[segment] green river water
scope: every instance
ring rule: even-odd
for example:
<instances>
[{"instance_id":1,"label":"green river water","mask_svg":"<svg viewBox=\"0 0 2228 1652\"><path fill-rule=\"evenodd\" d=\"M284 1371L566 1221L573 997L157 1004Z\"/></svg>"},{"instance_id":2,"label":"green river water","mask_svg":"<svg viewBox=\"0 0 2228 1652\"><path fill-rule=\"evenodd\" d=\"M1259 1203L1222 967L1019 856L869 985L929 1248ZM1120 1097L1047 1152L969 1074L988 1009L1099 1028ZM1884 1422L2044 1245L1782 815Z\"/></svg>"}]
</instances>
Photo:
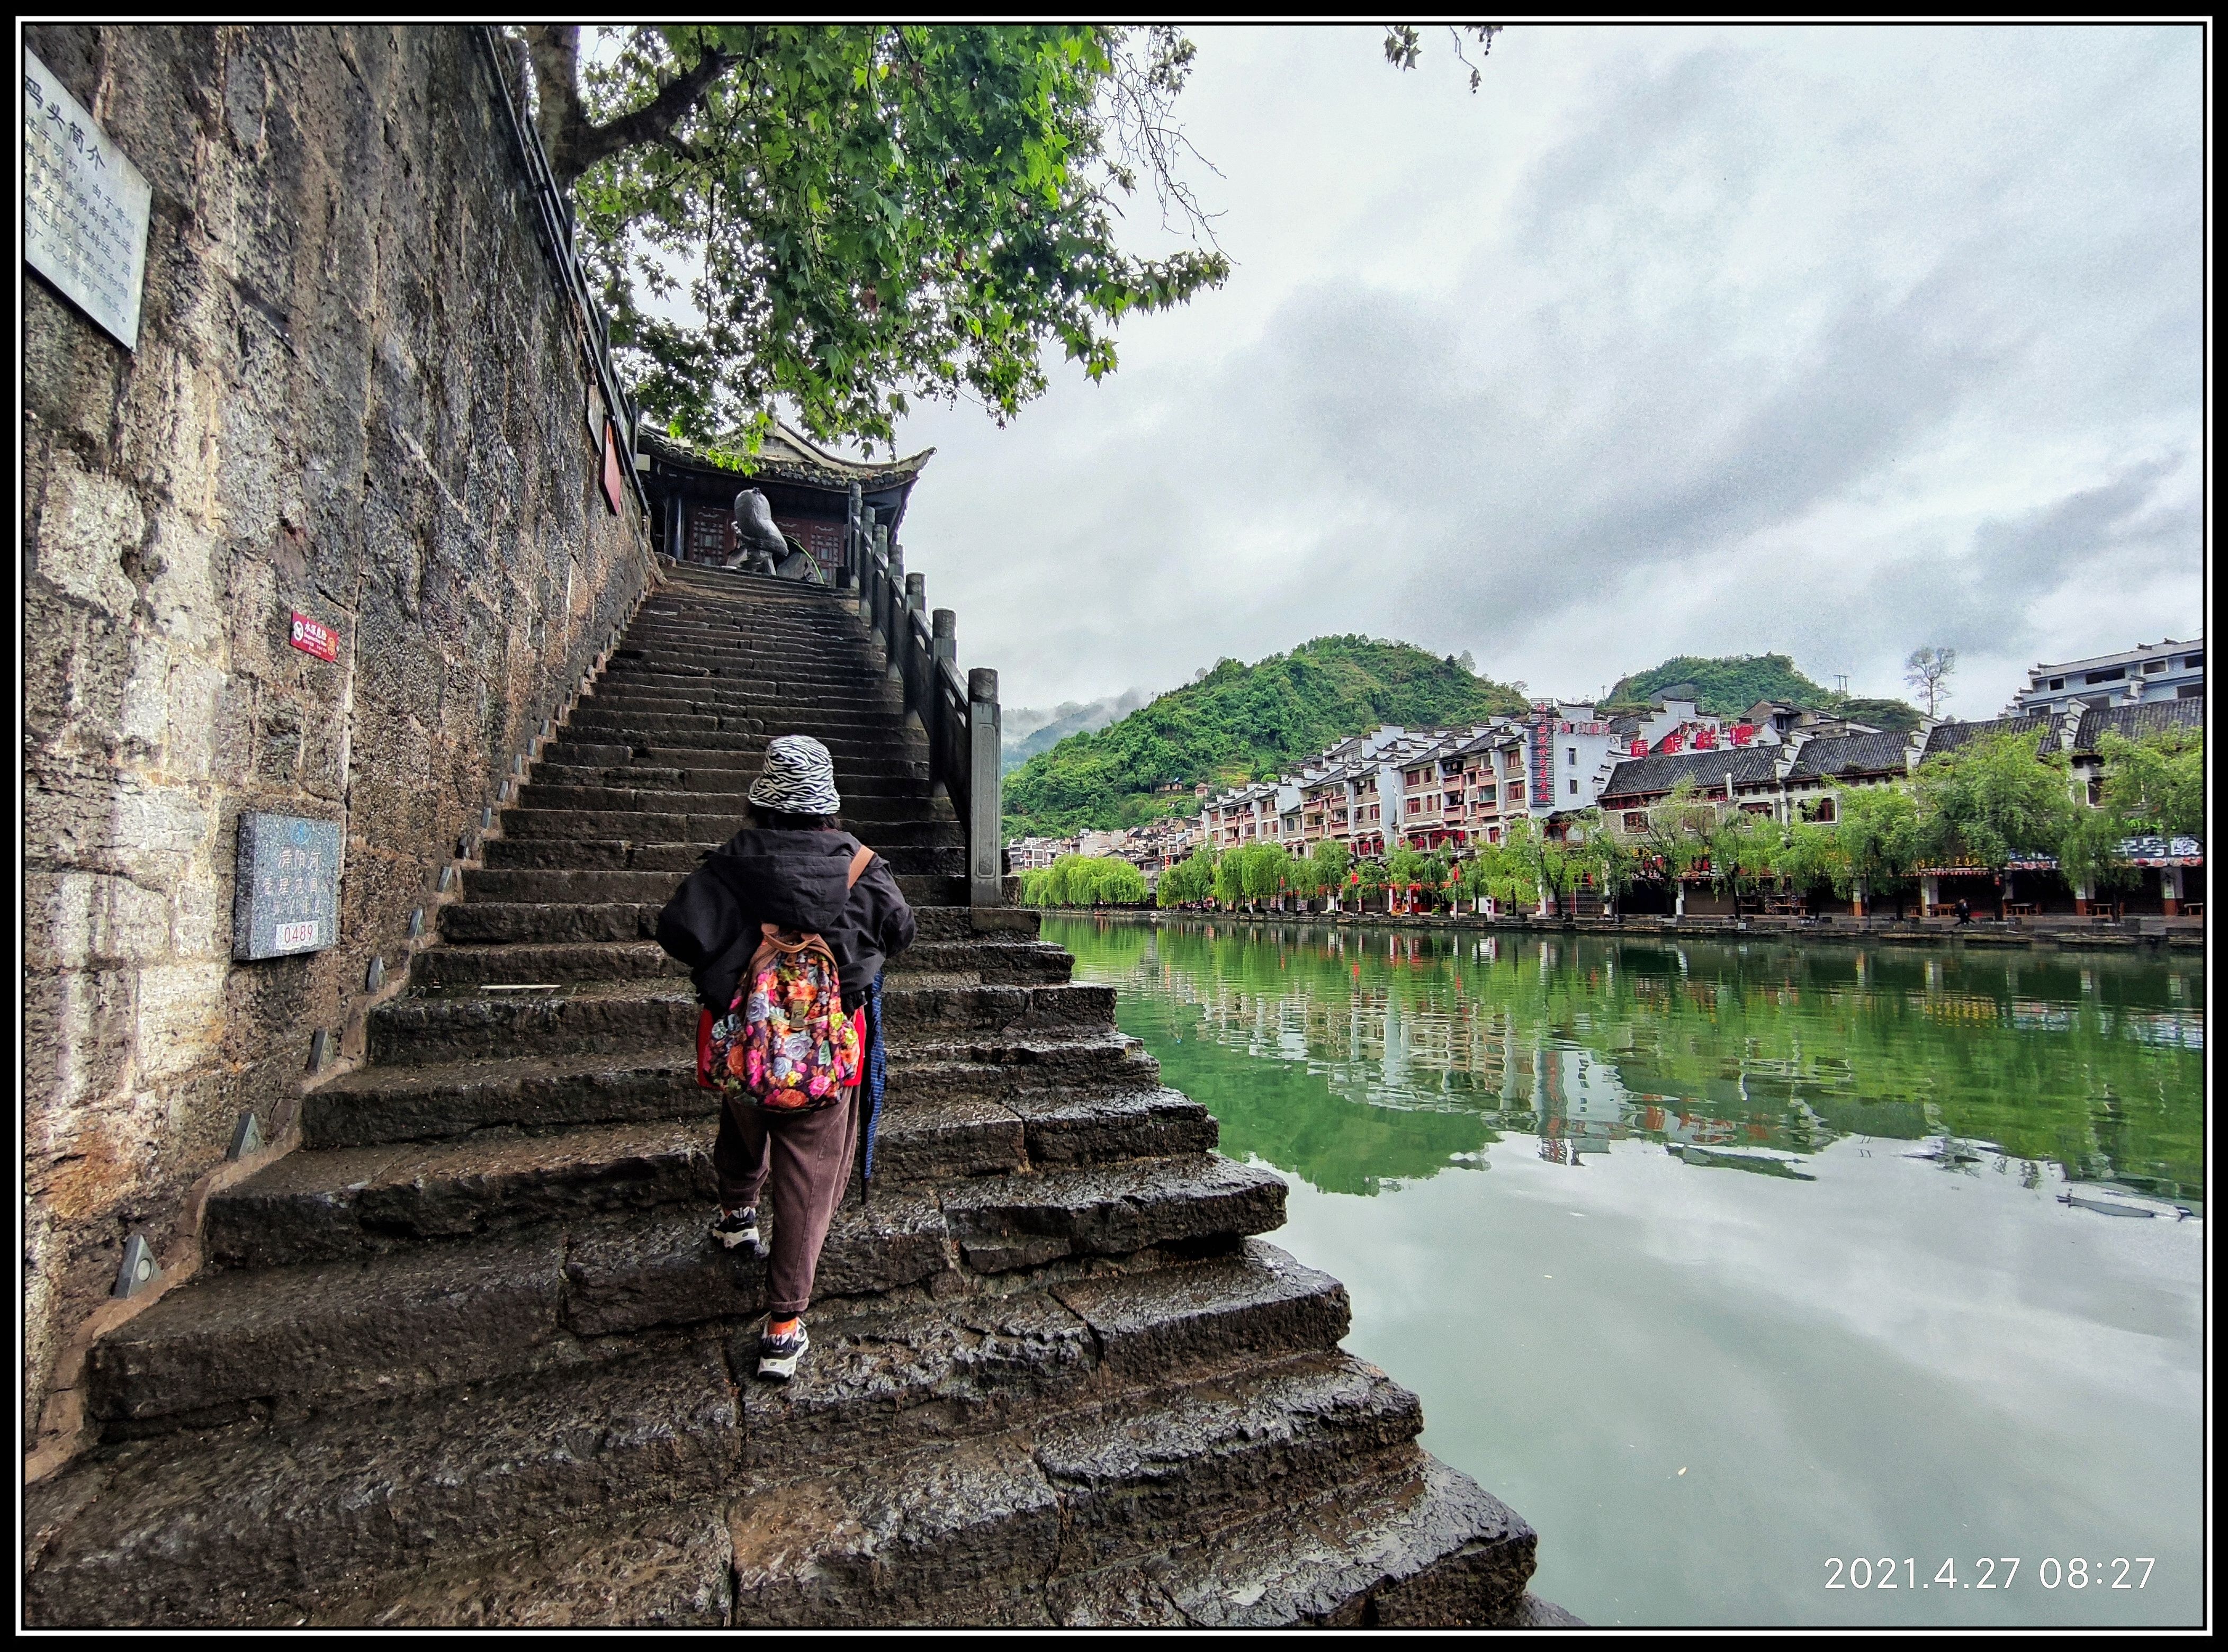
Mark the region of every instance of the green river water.
<instances>
[{"instance_id":1,"label":"green river water","mask_svg":"<svg viewBox=\"0 0 2228 1652\"><path fill-rule=\"evenodd\" d=\"M1426 933L1222 920L1161 925L1047 916L1044 935L1074 951L1079 978L1119 988L1118 1021L1220 1120L1222 1150L1287 1175L1290 1221L1272 1240L1347 1283L1354 1303L1349 1347L1421 1394L1429 1448L1517 1508L1541 1534L1536 1591L1597 1624L2165 1625L2198 1622L2203 1586L2204 974L2196 957Z\"/></svg>"}]
</instances>

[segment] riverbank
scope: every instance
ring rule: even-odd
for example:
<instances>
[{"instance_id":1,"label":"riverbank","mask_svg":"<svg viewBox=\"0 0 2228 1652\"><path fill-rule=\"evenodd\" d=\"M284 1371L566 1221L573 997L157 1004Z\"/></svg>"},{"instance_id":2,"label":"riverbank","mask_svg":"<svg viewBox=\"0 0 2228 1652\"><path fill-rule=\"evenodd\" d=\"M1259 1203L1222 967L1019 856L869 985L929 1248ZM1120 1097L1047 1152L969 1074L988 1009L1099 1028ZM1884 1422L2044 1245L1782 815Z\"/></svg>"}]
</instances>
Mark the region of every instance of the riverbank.
<instances>
[{"instance_id":1,"label":"riverbank","mask_svg":"<svg viewBox=\"0 0 2228 1652\"><path fill-rule=\"evenodd\" d=\"M2206 944L2203 920L2192 919L1981 920L1961 925L1946 919L1834 917L1815 919L1642 917L1547 919L1455 914L1165 909L1149 906L1043 907L1040 911L1151 923L1197 919L1286 923L1334 927L1399 928L1436 932L1760 940L1841 944L1855 941L1962 948L2201 952Z\"/></svg>"}]
</instances>

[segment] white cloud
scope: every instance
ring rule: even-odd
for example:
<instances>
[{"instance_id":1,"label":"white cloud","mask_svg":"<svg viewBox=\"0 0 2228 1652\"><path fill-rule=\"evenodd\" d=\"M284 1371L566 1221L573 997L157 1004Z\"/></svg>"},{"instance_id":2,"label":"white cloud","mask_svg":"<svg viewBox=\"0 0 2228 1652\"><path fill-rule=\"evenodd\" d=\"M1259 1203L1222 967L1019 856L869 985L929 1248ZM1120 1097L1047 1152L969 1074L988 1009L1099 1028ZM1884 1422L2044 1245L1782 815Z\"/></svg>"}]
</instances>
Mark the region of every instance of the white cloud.
<instances>
[{"instance_id":1,"label":"white cloud","mask_svg":"<svg viewBox=\"0 0 2228 1652\"><path fill-rule=\"evenodd\" d=\"M1405 637L1546 691L1586 691L1674 654L1789 650L1821 681L1845 671L1859 692L1900 693L1898 661L1920 642L1960 648L1959 710L1993 713L2032 664L2201 627L2202 40L2193 29L1683 30L1513 28L1499 39L1474 99L1441 42L1414 75L1384 67L1373 30L1205 30L1186 116L1224 178L1202 180L1238 270L1226 290L1124 330L1123 371L1096 387L1063 367L1050 394L1002 432L972 410L923 413L901 445L938 446L906 523L908 562L960 616L963 659L1001 667L1009 702L1045 704L1179 682L1223 654L1252 658L1334 631Z\"/></svg>"}]
</instances>

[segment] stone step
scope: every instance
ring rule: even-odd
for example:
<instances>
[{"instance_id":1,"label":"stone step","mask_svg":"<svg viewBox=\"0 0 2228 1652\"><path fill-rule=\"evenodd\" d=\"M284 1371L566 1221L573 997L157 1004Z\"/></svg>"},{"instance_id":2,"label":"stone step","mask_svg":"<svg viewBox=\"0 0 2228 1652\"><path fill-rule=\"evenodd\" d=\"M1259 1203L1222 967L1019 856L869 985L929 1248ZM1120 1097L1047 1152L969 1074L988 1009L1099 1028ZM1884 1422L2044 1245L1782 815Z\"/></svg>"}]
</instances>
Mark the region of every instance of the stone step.
<instances>
[{"instance_id":1,"label":"stone step","mask_svg":"<svg viewBox=\"0 0 2228 1652\"><path fill-rule=\"evenodd\" d=\"M305 1146L324 1149L451 1139L485 1131L554 1132L592 1125L708 1117L715 1103L695 1081L690 1046L670 1039L662 1044L592 1051L362 1067L305 1096L302 1113ZM989 1062L960 1069L949 1063L893 1061L885 1093L887 1131L898 1117L943 1100L997 1107L1000 1117L1019 1119L1031 1161L1048 1168L1213 1148L1215 1137L1211 1115L1178 1092L1159 1088L1152 1063L1118 1034L1086 1033L1069 1043L1055 1085L1043 1083L1044 1059L1061 1047L1057 1039L1040 1039L1024 1047L1040 1059L1006 1071Z\"/></svg>"},{"instance_id":2,"label":"stone step","mask_svg":"<svg viewBox=\"0 0 2228 1652\"><path fill-rule=\"evenodd\" d=\"M1576 1624L1576 1620L1524 1592L1535 1565L1536 1536L1526 1522L1467 1477L1418 1450L1402 1454L1394 1472L1272 1509L1176 1546L1143 1566L1125 1563L1057 1578L1045 1591L1053 1622L1067 1627L1267 1628L1295 1624L1347 1628L1492 1628Z\"/></svg>"},{"instance_id":3,"label":"stone step","mask_svg":"<svg viewBox=\"0 0 2228 1652\"><path fill-rule=\"evenodd\" d=\"M675 656L663 659L617 659L597 681L593 690L599 697L611 692L652 693L708 691L762 697L780 695L799 699L792 666L780 660L762 658L743 664ZM902 696L902 685L866 659L861 650L859 658L822 675L827 681L812 684L811 698L859 704L882 703Z\"/></svg>"},{"instance_id":4,"label":"stone step","mask_svg":"<svg viewBox=\"0 0 2228 1652\"><path fill-rule=\"evenodd\" d=\"M1002 1623L1047 1627L1273 1627L1296 1623L1358 1627L1514 1628L1583 1627L1576 1618L1524 1591L1508 1600L1508 1578L1530 1574L1534 1539L1520 1518L1445 1465L1414 1451L1394 1471L1173 1546L1169 1556L1055 1576L997 1603L959 1601L960 1620L972 1626L994 1609ZM738 1537L748 1547L749 1526L730 1527L727 1508L688 1505L633 1516L592 1537L554 1532L546 1539L381 1581L355 1598L321 1608L312 1621L330 1627L755 1627L757 1618L737 1615L732 1591Z\"/></svg>"},{"instance_id":5,"label":"stone step","mask_svg":"<svg viewBox=\"0 0 2228 1652\"><path fill-rule=\"evenodd\" d=\"M515 807L522 810L624 814L654 816L698 816L739 821L747 817L746 788L723 791L554 784L535 779L522 788ZM909 790L894 795L850 793L842 796L841 817L869 830L882 823L908 823L951 815L948 804L941 811L929 797Z\"/></svg>"},{"instance_id":6,"label":"stone step","mask_svg":"<svg viewBox=\"0 0 2228 1652\"><path fill-rule=\"evenodd\" d=\"M1006 1201L979 1198L948 1213L942 1201L969 1188L886 1188L878 1176L868 1205L848 1194L832 1223L815 1284L817 1298L859 1297L920 1286L944 1297L983 1288L987 1276L1027 1271L1020 1245L983 1233L1001 1222L1028 1225L1042 1262L1087 1263L1092 1258L1124 1257L1135 1266L1152 1266L1166 1257L1226 1252L1235 1239L1271 1230L1282 1221L1284 1185L1272 1175L1207 1154L1044 1175L983 1177ZM579 1224L568 1232L566 1323L579 1336L615 1335L756 1314L765 1307L763 1268L711 1243L705 1226L707 1212L699 1207ZM984 1266L969 1259L970 1246L1009 1267Z\"/></svg>"},{"instance_id":7,"label":"stone step","mask_svg":"<svg viewBox=\"0 0 2228 1652\"><path fill-rule=\"evenodd\" d=\"M1016 906L971 908L963 900L955 903L913 904L918 929L917 944L932 941L964 941L994 936L1005 939L1039 938L1043 915L1035 910Z\"/></svg>"},{"instance_id":8,"label":"stone step","mask_svg":"<svg viewBox=\"0 0 2228 1652\"><path fill-rule=\"evenodd\" d=\"M26 1580L26 1612L40 1624L245 1627L298 1623L326 1593L347 1593L378 1574L484 1548L506 1536L717 1491L736 1481L741 1440L735 1388L714 1338L693 1346L319 1413L295 1422L254 1420L113 1446L32 1492L33 1516L45 1536Z\"/></svg>"},{"instance_id":9,"label":"stone step","mask_svg":"<svg viewBox=\"0 0 2228 1652\"><path fill-rule=\"evenodd\" d=\"M658 745L593 743L574 740L568 729L542 752L543 761L573 766L617 769L637 765L694 770L726 769L744 774L744 786L762 769L765 740L719 746L673 746ZM852 777L886 777L911 778L921 782L925 790L930 779L925 754L846 755L836 757L836 768L839 791Z\"/></svg>"},{"instance_id":10,"label":"stone step","mask_svg":"<svg viewBox=\"0 0 2228 1652\"><path fill-rule=\"evenodd\" d=\"M1226 1254L1087 1277L1028 1275L1018 1288L944 1297L821 1295L813 1309L814 1354L790 1392L759 1391L743 1402L756 1462L771 1469L786 1455L802 1466L836 1425L848 1429L855 1457L908 1447L901 1429L933 1415L933 1438L988 1431L1011 1422L1021 1405L1079 1389L1147 1388L1336 1345L1348 1326L1344 1288L1261 1240L1249 1240ZM655 1335L600 1341L579 1336L567 1315L564 1234L546 1229L507 1245L471 1244L323 1265L205 1276L180 1287L96 1344L89 1367L88 1407L116 1438L228 1423L256 1413L298 1415L312 1405L355 1405L631 1354L656 1343ZM738 1261L723 1292L746 1356L762 1293L735 1285L754 1270ZM857 1277L874 1260L855 1252L874 1236L852 1208L833 1255L840 1269Z\"/></svg>"},{"instance_id":11,"label":"stone step","mask_svg":"<svg viewBox=\"0 0 2228 1652\"><path fill-rule=\"evenodd\" d=\"M624 1048L667 1041L675 1051L692 1051L699 1005L688 980L662 977L559 982L545 991L497 993L476 986L439 990L426 988L377 1007L369 1016L369 1057L376 1066ZM1009 1040L1103 1034L1112 1028L1113 989L1090 984L926 984L920 977L899 976L887 981L883 994L884 1028L894 1055L925 1041Z\"/></svg>"},{"instance_id":12,"label":"stone step","mask_svg":"<svg viewBox=\"0 0 2228 1652\"><path fill-rule=\"evenodd\" d=\"M428 987L685 976L687 969L651 940L618 943L496 946L449 945L432 947L417 957L412 965L413 983ZM890 963L888 976L893 985L914 974L961 975L983 983L1053 984L1069 980L1073 960L1065 949L1038 941L983 940L919 942Z\"/></svg>"},{"instance_id":13,"label":"stone step","mask_svg":"<svg viewBox=\"0 0 2228 1652\"><path fill-rule=\"evenodd\" d=\"M907 1041L901 1047L893 1041L890 1059L893 1084L901 1073L907 1085L943 1088L951 1093L1008 1098L1050 1092L1086 1090L1093 1093L1123 1093L1158 1087L1159 1066L1140 1042L1116 1031L1102 1034L1061 1039L989 1038Z\"/></svg>"},{"instance_id":14,"label":"stone step","mask_svg":"<svg viewBox=\"0 0 2228 1652\"><path fill-rule=\"evenodd\" d=\"M925 736L894 714L816 727L784 709L734 714L651 712L624 708L608 710L585 700L569 714L564 727L568 737L586 740L643 745L701 745L709 734L726 743L755 742L760 746L775 735L800 733L814 734L840 762L845 756L910 755L912 742L925 746Z\"/></svg>"},{"instance_id":15,"label":"stone step","mask_svg":"<svg viewBox=\"0 0 2228 1652\"><path fill-rule=\"evenodd\" d=\"M478 903L453 905L439 909L439 934L450 942L491 944L625 941L654 937L663 900L643 902ZM918 912L933 906L964 906L970 887L966 878L899 874L900 889Z\"/></svg>"},{"instance_id":16,"label":"stone step","mask_svg":"<svg viewBox=\"0 0 2228 1652\"><path fill-rule=\"evenodd\" d=\"M499 816L503 835L508 837L556 837L604 841L620 839L645 843L723 842L749 823L743 811L716 812L701 807L686 813L621 809L590 810L513 806ZM913 804L912 816L861 819L861 830L880 843L943 845L949 838L945 829L958 823L948 800Z\"/></svg>"},{"instance_id":17,"label":"stone step","mask_svg":"<svg viewBox=\"0 0 2228 1652\"><path fill-rule=\"evenodd\" d=\"M713 765L669 766L642 762L603 765L575 765L546 760L534 764L530 776L532 789L555 788L741 795L758 777L759 768ZM836 784L847 807L856 797L900 797L926 800L930 786L911 774L856 774L847 777L839 773Z\"/></svg>"},{"instance_id":18,"label":"stone step","mask_svg":"<svg viewBox=\"0 0 2228 1652\"><path fill-rule=\"evenodd\" d=\"M483 846L483 862L488 869L661 872L683 875L693 871L720 844L714 842L656 843L621 839L576 840L538 836L490 839ZM931 833L907 832L907 836L926 837L926 842L874 844L877 852L899 876L964 876L966 868L963 829L945 823Z\"/></svg>"},{"instance_id":19,"label":"stone step","mask_svg":"<svg viewBox=\"0 0 2228 1652\"><path fill-rule=\"evenodd\" d=\"M797 693L757 696L727 696L700 693L656 697L630 692L582 699L567 720L567 727L634 722L672 717L714 719L720 727L739 719L747 726L771 734L791 733L823 733L853 739L898 733L904 727L904 708L886 703L853 707Z\"/></svg>"},{"instance_id":20,"label":"stone step","mask_svg":"<svg viewBox=\"0 0 2228 1652\"><path fill-rule=\"evenodd\" d=\"M567 722L562 738L568 743L629 751L688 752L687 761L697 761L697 752L722 752L756 763L772 735L786 731L778 728L761 729L643 731L607 723L578 727ZM904 732L864 740L829 734L818 737L829 749L840 774L849 763L899 762L925 765L929 761L925 733L908 727Z\"/></svg>"},{"instance_id":21,"label":"stone step","mask_svg":"<svg viewBox=\"0 0 2228 1652\"><path fill-rule=\"evenodd\" d=\"M749 707L771 703L779 708L806 703L827 708L901 714L904 704L902 683L886 676L868 676L854 667L838 670L825 682L803 683L778 667L765 665L746 672L701 664L681 669L627 669L623 665L600 676L584 702L600 706L639 705L650 710L675 699Z\"/></svg>"},{"instance_id":22,"label":"stone step","mask_svg":"<svg viewBox=\"0 0 2228 1652\"><path fill-rule=\"evenodd\" d=\"M1047 1582L1148 1556L1254 1515L1265 1505L1293 1507L1357 1483L1380 1482L1410 1466L1420 1416L1413 1398L1371 1366L1335 1354L1289 1360L1243 1378L1197 1385L1148 1408L1117 1403L893 1462L868 1463L759 1491L733 1521L737 1621L764 1625L968 1624L1041 1621L1051 1615Z\"/></svg>"},{"instance_id":23,"label":"stone step","mask_svg":"<svg viewBox=\"0 0 2228 1652\"><path fill-rule=\"evenodd\" d=\"M709 1092L700 1092L688 1116L576 1126L547 1134L490 1134L296 1152L210 1198L202 1241L212 1263L226 1268L261 1268L393 1250L614 1212L647 1213L681 1204L707 1207L716 1198L710 1155L715 1124ZM961 1258L975 1271L1003 1272L1071 1253L1112 1254L1206 1233L1266 1232L1266 1227L1212 1225L1266 1198L1281 1211L1282 1181L1202 1152L1047 1169L1044 1175L996 1175L1030 1169L1026 1146L1032 1134L1057 1136L1077 1117L1052 1110L1037 1121L983 1098L914 1092L889 1105L886 1175L965 1176L938 1194ZM1152 1150L1184 1130L1212 1140L1209 1122L1172 1097L1167 1108L1100 1102L1094 1114L1097 1140L1115 1150ZM1158 1207L1179 1194L1208 1199L1196 1218L1209 1225L1178 1231L1169 1224L1193 1220ZM1154 1210L1124 1213L1092 1178L1111 1178ZM688 1106L687 1069L663 1079L673 1110ZM1054 1150L1070 1150L1079 1138L1072 1129ZM1141 1139L1124 1139L1124 1122Z\"/></svg>"}]
</instances>

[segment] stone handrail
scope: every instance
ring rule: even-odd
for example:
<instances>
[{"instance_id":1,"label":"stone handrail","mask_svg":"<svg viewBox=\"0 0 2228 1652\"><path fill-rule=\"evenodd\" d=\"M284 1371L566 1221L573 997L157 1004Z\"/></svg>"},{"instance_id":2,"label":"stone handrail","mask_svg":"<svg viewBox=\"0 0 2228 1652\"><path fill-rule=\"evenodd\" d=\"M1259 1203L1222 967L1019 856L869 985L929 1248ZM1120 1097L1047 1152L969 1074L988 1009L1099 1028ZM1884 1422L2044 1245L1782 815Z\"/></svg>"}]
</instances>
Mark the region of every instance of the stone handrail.
<instances>
[{"instance_id":1,"label":"stone handrail","mask_svg":"<svg viewBox=\"0 0 2228 1652\"><path fill-rule=\"evenodd\" d=\"M857 597L861 617L871 627L893 679L902 684L908 722L917 722L927 738L933 794L948 796L965 830L970 906L1003 906L1000 765L1002 723L996 671L978 667L961 677L956 657L956 616L948 609L927 612L924 574L905 573L902 547L890 541L886 528L877 527L871 540L855 524L850 559L861 573Z\"/></svg>"},{"instance_id":2,"label":"stone handrail","mask_svg":"<svg viewBox=\"0 0 2228 1652\"><path fill-rule=\"evenodd\" d=\"M638 408L633 398L624 390L610 355L608 319L594 298L573 246L573 209L568 197L556 182L537 130L515 98L510 43L494 25L473 25L472 31L493 74L502 108L518 147L526 179L536 208L533 221L562 289L572 301L582 344L616 434L621 468L628 487L637 495L647 521L651 514L648 495L635 466Z\"/></svg>"}]
</instances>

